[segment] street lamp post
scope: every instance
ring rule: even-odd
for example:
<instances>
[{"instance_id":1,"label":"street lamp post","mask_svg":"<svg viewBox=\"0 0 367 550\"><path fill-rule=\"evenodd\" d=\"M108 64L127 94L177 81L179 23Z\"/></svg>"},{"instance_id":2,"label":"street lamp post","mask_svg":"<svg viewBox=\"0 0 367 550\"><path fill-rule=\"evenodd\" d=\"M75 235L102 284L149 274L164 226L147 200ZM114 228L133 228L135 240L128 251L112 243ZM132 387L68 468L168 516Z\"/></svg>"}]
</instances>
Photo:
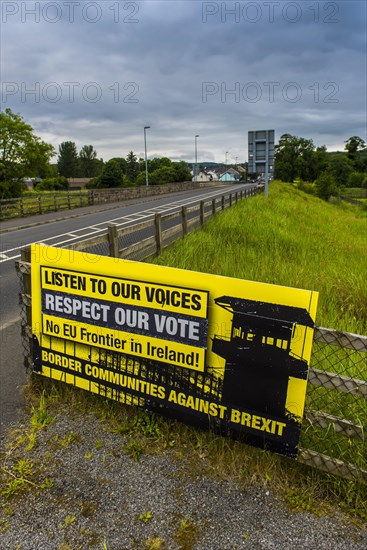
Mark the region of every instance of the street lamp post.
<instances>
[{"instance_id":1,"label":"street lamp post","mask_svg":"<svg viewBox=\"0 0 367 550\"><path fill-rule=\"evenodd\" d=\"M195 135L195 164L194 179L195 183L197 180L197 138L201 136L197 135Z\"/></svg>"},{"instance_id":2,"label":"street lamp post","mask_svg":"<svg viewBox=\"0 0 367 550\"><path fill-rule=\"evenodd\" d=\"M227 165L228 151L224 154L226 155L225 158L225 168L227 171Z\"/></svg>"},{"instance_id":3,"label":"street lamp post","mask_svg":"<svg viewBox=\"0 0 367 550\"><path fill-rule=\"evenodd\" d=\"M146 130L151 128L149 127L151 126L145 126L144 129L144 137L145 155L145 163L146 181L146 186L148 186L149 185L148 180L148 172L147 157L147 153L146 136Z\"/></svg>"}]
</instances>

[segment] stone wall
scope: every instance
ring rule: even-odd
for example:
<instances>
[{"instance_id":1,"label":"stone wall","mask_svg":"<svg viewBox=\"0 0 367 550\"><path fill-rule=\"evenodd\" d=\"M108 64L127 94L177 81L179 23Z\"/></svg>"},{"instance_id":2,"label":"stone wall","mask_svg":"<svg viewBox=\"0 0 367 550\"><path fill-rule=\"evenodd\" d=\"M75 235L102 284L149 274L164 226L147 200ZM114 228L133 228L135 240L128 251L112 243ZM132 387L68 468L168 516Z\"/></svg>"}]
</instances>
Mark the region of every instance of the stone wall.
<instances>
[{"instance_id":1,"label":"stone wall","mask_svg":"<svg viewBox=\"0 0 367 550\"><path fill-rule=\"evenodd\" d=\"M205 182L192 182L183 182L160 185L144 186L124 188L98 189L93 189L89 190L89 204L96 204L116 202L138 198L148 197L181 191L185 191L218 185L223 185L223 182L215 182L211 181Z\"/></svg>"}]
</instances>

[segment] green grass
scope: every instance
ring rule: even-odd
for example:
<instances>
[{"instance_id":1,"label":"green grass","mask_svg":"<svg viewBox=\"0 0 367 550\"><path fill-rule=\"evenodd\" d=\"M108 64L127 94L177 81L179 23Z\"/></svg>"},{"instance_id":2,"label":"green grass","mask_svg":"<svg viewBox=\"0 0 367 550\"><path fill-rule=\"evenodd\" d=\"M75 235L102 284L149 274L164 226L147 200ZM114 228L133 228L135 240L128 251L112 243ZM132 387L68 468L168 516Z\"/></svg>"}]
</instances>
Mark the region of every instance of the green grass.
<instances>
[{"instance_id":1,"label":"green grass","mask_svg":"<svg viewBox=\"0 0 367 550\"><path fill-rule=\"evenodd\" d=\"M316 325L362 335L367 334L367 211L359 207L342 202L331 204L302 192L291 185L273 182L270 187L268 200L262 195L245 200L211 220L199 231L190 235L165 251L155 262L162 265L250 280L319 291L319 301ZM328 431L316 428L305 421L301 438L301 446L353 464L367 470L366 441L338 435L331 427ZM367 409L366 398L308 384L306 407L352 421L361 426L367 426ZM366 354L317 344L312 351L311 367L366 381Z\"/></svg>"},{"instance_id":2,"label":"green grass","mask_svg":"<svg viewBox=\"0 0 367 550\"><path fill-rule=\"evenodd\" d=\"M88 190L82 190L70 191L69 196L67 190L63 191L33 191L25 192L22 197L16 200L12 199L1 204L0 219L5 219L17 217L22 217L43 213L81 207L89 205L88 196Z\"/></svg>"},{"instance_id":3,"label":"green grass","mask_svg":"<svg viewBox=\"0 0 367 550\"><path fill-rule=\"evenodd\" d=\"M120 454L128 453L135 460L139 460L141 454L162 454L168 451L177 464L176 475L197 480L204 476L209 476L229 482L236 482L242 490L252 486L261 486L273 492L292 510L303 510L319 514L326 513L334 514L335 509L342 510L361 525L367 523L367 486L332 476L270 452L260 450L212 433L144 412L132 406L126 406L65 384L32 375L28 389L29 396L35 404L42 398L49 415L62 419L67 412L82 419L84 414L93 414L99 427L98 432L103 441L105 432L122 435L125 441ZM55 449L50 445L47 461L40 466L38 456L33 454L33 449L26 451L27 428L23 426L21 430L15 430L7 439L5 459L0 457L7 466L6 470L17 472L15 481L8 471L0 470L0 481L8 481L8 494L3 494L4 504L10 505L15 492L17 506L21 506L21 498L26 491L53 490L53 480L57 478L57 459L54 453L62 448L61 441ZM24 456L32 461L33 483L29 479L29 463L25 463ZM181 535L188 534L192 531L180 529ZM107 462L116 458L112 454L107 456ZM139 457L129 451L139 449ZM127 426L121 433L120 426ZM17 480L22 486L14 486ZM181 522L181 528L189 526ZM101 468L106 467L102 460ZM178 506L180 499L176 494ZM185 463L180 463L185 456ZM152 516L156 510L151 509Z\"/></svg>"},{"instance_id":4,"label":"green grass","mask_svg":"<svg viewBox=\"0 0 367 550\"><path fill-rule=\"evenodd\" d=\"M300 191L290 185L272 182L268 200L262 195L241 201L232 208L218 214L199 231L189 235L169 248L155 261L159 264L226 276L315 290L320 293L316 325L367 335L367 291L366 274L367 212L359 207L344 203L330 204ZM259 450L228 439L143 412L71 387L34 376L32 380L32 393L40 405L32 410L47 411L46 418L52 418L73 407L81 413L93 412L111 433L124 434L129 438L124 450L137 460L142 453L171 451L178 459L185 455L191 457L191 471L182 475L212 475L223 479L234 480L242 486L263 485L283 496L291 508L317 512L338 508L363 521L367 521L367 487L352 481L347 481L268 452ZM302 433L301 446L331 455L335 455L366 469L366 443L306 425ZM351 420L362 425L367 425L366 400L323 388L309 388L307 399L308 406ZM334 357L327 357L316 348L316 355L321 354L316 366L333 372L339 368L342 374L366 379L366 354L351 355L348 351L338 350ZM29 437L24 434L19 443L19 451L27 445Z\"/></svg>"},{"instance_id":5,"label":"green grass","mask_svg":"<svg viewBox=\"0 0 367 550\"><path fill-rule=\"evenodd\" d=\"M367 212L353 205L343 203L336 205L327 203L296 189L291 185L273 182L270 186L268 199L261 195L242 201L205 224L203 229L186 237L165 251L155 262L162 265L250 280L319 291L319 301L316 325L362 334L367 334L367 276L366 261L367 239Z\"/></svg>"}]
</instances>

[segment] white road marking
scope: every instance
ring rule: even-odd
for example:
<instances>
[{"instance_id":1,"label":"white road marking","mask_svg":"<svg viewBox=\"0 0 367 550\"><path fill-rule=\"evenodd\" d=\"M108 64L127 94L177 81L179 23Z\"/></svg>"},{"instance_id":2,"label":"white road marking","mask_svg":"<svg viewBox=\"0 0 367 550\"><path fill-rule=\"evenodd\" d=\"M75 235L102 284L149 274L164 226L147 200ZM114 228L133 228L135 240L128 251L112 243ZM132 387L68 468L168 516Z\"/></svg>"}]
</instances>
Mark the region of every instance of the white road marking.
<instances>
[{"instance_id":1,"label":"white road marking","mask_svg":"<svg viewBox=\"0 0 367 550\"><path fill-rule=\"evenodd\" d=\"M206 199L213 198L218 195L231 192L235 189L238 191L238 186L225 189L221 188L217 191L206 193L195 198L187 199L182 199L146 210L120 217L82 228L73 231L74 234L80 231L89 231L85 234L69 238L53 243L53 246L60 246L69 243L78 239L82 241L96 233L106 232L106 224L113 224L119 227L126 225L135 221L141 221L149 218L158 213L168 212L180 207L196 203ZM0 259L0 263L20 258L19 250L33 243L6 250L0 255L5 257ZM53 240L71 236L71 233L64 233L38 241L34 242L38 244L47 244ZM15 255L9 256L9 253L15 253Z\"/></svg>"}]
</instances>

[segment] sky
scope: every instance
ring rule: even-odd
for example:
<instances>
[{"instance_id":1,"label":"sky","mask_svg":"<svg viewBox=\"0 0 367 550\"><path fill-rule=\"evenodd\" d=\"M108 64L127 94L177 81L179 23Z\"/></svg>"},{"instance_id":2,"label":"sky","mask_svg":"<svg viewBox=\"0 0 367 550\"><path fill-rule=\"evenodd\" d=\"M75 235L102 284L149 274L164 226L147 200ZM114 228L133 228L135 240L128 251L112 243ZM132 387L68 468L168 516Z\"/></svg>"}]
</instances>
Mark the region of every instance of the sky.
<instances>
[{"instance_id":1,"label":"sky","mask_svg":"<svg viewBox=\"0 0 367 550\"><path fill-rule=\"evenodd\" d=\"M324 1L308 0L289 1L279 0L223 2L190 0L99 0L11 1L1 0L1 106L21 114L40 138L58 148L63 141L74 141L79 149L84 145L94 145L99 158L125 157L132 149L138 157L144 157L144 126L150 126L145 132L148 158L167 156L173 160L195 161L195 140L198 162L209 161L234 163L247 161L247 137L250 130L274 129L276 143L284 132L313 140L315 146L327 145L328 150L343 150L345 141L355 134L366 140L366 2L359 0Z\"/></svg>"}]
</instances>

